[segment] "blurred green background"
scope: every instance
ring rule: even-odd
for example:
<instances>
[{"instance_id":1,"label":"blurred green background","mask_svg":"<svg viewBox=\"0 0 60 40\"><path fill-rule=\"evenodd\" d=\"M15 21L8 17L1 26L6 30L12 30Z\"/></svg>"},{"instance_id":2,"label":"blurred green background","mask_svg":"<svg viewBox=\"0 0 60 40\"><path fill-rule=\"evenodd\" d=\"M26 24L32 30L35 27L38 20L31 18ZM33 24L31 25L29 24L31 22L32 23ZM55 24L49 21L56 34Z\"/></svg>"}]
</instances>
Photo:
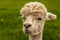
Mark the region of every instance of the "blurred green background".
<instances>
[{"instance_id":1,"label":"blurred green background","mask_svg":"<svg viewBox=\"0 0 60 40\"><path fill-rule=\"evenodd\" d=\"M28 40L28 35L24 34L22 31L22 21L20 13L19 15L19 10L23 7L25 3L29 2L34 1L42 2L44 5L45 3L45 5L47 8L47 10L57 15L57 19L55 20L46 21L43 34L43 40L60 40L60 0L0 0L0 40Z\"/></svg>"}]
</instances>

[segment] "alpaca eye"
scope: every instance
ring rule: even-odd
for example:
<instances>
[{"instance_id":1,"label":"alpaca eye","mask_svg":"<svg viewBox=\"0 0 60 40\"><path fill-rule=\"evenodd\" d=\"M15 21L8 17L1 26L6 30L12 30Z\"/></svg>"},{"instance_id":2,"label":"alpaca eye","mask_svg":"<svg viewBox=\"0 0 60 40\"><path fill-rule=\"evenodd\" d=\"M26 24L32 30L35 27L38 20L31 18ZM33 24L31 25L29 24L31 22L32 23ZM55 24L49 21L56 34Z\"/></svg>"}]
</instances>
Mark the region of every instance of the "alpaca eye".
<instances>
[{"instance_id":1,"label":"alpaca eye","mask_svg":"<svg viewBox=\"0 0 60 40\"><path fill-rule=\"evenodd\" d=\"M26 19L24 16L23 19Z\"/></svg>"},{"instance_id":2,"label":"alpaca eye","mask_svg":"<svg viewBox=\"0 0 60 40\"><path fill-rule=\"evenodd\" d=\"M38 20L42 20L42 18L38 18Z\"/></svg>"}]
</instances>

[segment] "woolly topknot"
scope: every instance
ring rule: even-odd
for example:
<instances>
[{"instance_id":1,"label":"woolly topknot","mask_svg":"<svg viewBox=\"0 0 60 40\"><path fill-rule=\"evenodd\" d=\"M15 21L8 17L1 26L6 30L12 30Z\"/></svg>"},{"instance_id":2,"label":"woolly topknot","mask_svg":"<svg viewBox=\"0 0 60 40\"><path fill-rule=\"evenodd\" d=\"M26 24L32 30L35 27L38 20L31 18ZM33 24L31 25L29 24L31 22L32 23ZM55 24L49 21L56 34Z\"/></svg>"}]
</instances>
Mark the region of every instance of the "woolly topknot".
<instances>
[{"instance_id":1,"label":"woolly topknot","mask_svg":"<svg viewBox=\"0 0 60 40\"><path fill-rule=\"evenodd\" d=\"M30 2L26 4L25 4L23 8L20 10L21 14L26 13L24 14L31 13L46 13L47 11L46 6L45 8L44 4L37 2Z\"/></svg>"}]
</instances>

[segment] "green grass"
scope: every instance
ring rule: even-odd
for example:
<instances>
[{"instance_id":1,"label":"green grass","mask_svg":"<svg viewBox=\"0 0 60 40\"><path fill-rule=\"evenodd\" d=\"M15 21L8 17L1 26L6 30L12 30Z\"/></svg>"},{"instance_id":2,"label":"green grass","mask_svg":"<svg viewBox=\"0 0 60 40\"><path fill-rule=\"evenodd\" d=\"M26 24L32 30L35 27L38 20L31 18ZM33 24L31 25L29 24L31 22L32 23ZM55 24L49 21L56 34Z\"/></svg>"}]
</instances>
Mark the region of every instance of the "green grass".
<instances>
[{"instance_id":1,"label":"green grass","mask_svg":"<svg viewBox=\"0 0 60 40\"><path fill-rule=\"evenodd\" d=\"M23 23L19 13L19 10L23 7L25 3L33 1L36 1L41 2L46 5L46 6L48 10L49 11L57 15L57 19L55 20L46 21L44 29L43 38L43 40L60 40L60 0L0 0L0 40L28 40L28 36L23 33L22 30Z\"/></svg>"}]
</instances>

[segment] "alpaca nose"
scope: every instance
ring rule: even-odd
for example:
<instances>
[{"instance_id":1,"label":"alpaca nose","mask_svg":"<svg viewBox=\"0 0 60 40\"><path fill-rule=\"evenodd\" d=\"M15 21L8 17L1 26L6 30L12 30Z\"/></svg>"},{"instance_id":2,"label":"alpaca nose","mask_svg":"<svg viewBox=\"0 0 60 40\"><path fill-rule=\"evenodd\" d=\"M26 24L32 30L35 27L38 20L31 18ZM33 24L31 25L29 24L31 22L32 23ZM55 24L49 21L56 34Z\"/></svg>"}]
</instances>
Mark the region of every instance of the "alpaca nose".
<instances>
[{"instance_id":1,"label":"alpaca nose","mask_svg":"<svg viewBox=\"0 0 60 40\"><path fill-rule=\"evenodd\" d=\"M31 27L31 24L24 24L24 27L27 28Z\"/></svg>"}]
</instances>

